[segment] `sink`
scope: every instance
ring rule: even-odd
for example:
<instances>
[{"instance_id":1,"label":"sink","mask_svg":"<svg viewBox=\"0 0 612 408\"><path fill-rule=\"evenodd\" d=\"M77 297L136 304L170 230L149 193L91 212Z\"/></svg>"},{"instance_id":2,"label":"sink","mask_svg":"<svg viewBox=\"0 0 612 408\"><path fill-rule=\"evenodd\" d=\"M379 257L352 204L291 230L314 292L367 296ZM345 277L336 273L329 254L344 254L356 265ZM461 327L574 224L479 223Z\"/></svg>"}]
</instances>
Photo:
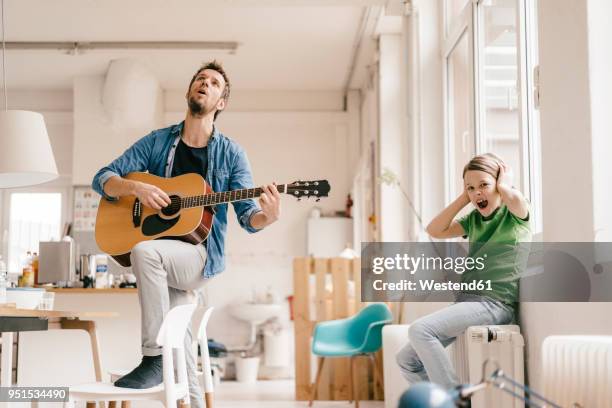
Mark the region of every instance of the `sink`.
<instances>
[{"instance_id":1,"label":"sink","mask_svg":"<svg viewBox=\"0 0 612 408\"><path fill-rule=\"evenodd\" d=\"M264 304L242 303L233 305L230 310L231 315L236 318L254 325L262 324L263 323L271 318L280 317L282 310L282 304Z\"/></svg>"}]
</instances>

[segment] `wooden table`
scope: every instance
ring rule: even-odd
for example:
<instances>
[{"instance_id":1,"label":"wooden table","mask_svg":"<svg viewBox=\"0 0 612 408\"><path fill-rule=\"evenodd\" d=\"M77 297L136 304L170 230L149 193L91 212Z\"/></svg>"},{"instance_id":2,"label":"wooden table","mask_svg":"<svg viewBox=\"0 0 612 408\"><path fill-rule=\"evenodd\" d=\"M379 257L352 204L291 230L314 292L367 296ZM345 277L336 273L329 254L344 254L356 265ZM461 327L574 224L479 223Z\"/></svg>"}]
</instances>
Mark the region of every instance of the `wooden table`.
<instances>
[{"instance_id":1,"label":"wooden table","mask_svg":"<svg viewBox=\"0 0 612 408\"><path fill-rule=\"evenodd\" d=\"M12 365L13 337L15 332L32 331L45 331L51 329L74 329L87 331L90 337L96 381L102 381L102 371L100 361L100 355L95 323L92 318L114 317L119 315L113 312L82 312L47 310L39 310L19 309L11 307L0 306L0 333L2 333L2 350L0 366L0 386L7 387L12 385Z\"/></svg>"}]
</instances>

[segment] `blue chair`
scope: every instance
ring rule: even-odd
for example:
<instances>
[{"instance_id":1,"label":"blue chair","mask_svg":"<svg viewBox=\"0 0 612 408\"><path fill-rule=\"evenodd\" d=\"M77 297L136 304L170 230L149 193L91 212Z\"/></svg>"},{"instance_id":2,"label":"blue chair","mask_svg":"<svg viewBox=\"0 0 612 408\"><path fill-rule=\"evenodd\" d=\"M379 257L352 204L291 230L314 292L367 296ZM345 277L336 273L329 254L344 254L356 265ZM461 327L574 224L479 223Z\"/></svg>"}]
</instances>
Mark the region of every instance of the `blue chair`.
<instances>
[{"instance_id":1,"label":"blue chair","mask_svg":"<svg viewBox=\"0 0 612 408\"><path fill-rule=\"evenodd\" d=\"M312 384L311 395L309 406L312 406L314 399L316 399L317 391L325 359L329 357L350 357L350 389L351 401L355 400L355 407L359 408L359 403L354 392L355 388L354 367L358 356L368 356L372 362L379 378L382 378L382 373L373 354L382 347L382 329L384 325L391 323L393 315L385 303L376 303L367 306L354 316L349 318L318 323L314 330L312 345L312 353L318 356L318 368L315 383Z\"/></svg>"}]
</instances>

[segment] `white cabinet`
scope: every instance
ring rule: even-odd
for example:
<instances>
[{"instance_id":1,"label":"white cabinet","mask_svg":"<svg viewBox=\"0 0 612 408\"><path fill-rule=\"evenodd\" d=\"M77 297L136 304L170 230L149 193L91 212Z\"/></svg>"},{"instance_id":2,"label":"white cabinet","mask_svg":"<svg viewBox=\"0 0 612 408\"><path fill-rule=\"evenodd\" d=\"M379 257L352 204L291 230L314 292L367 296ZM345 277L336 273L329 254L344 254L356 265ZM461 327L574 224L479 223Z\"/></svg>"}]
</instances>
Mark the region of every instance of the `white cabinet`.
<instances>
[{"instance_id":1,"label":"white cabinet","mask_svg":"<svg viewBox=\"0 0 612 408\"><path fill-rule=\"evenodd\" d=\"M307 255L317 257L336 257L346 248L347 244L352 245L353 240L352 235L353 220L351 218L339 217L323 217L319 218L309 218L307 226Z\"/></svg>"}]
</instances>

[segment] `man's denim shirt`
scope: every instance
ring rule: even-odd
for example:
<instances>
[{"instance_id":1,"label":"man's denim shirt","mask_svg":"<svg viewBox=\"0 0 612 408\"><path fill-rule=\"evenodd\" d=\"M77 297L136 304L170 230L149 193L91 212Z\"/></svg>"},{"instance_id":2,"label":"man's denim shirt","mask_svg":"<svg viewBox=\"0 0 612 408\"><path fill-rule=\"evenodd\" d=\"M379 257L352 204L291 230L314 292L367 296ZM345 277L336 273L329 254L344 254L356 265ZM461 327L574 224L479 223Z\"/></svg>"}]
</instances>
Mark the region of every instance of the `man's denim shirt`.
<instances>
[{"instance_id":1,"label":"man's denim shirt","mask_svg":"<svg viewBox=\"0 0 612 408\"><path fill-rule=\"evenodd\" d=\"M170 177L174 156L183 126L182 123L154 131L139 140L114 161L97 172L92 183L93 189L108 200L117 200L104 193L103 186L108 179L115 175L124 176L131 172L147 172L162 177ZM216 126L208 143L208 167L206 180L215 192L249 188L254 187L249 163L245 152L238 144L218 132ZM226 235L228 204L220 204L215 207L216 212L214 217L212 229L207 240L207 258L203 273L204 278L209 278L223 271L225 267L224 254L224 239ZM258 232L250 223L250 216L261 210L253 200L232 202L240 225L249 233Z\"/></svg>"}]
</instances>

